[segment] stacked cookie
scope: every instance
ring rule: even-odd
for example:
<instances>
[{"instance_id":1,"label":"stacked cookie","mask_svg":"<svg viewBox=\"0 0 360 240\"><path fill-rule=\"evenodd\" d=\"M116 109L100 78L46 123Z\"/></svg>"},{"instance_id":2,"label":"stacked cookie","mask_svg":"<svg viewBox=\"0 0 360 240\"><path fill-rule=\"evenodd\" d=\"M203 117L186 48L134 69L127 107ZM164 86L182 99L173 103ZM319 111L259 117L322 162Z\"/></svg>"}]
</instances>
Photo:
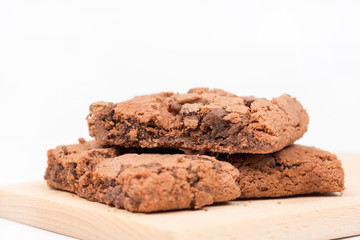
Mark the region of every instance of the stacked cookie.
<instances>
[{"instance_id":1,"label":"stacked cookie","mask_svg":"<svg viewBox=\"0 0 360 240\"><path fill-rule=\"evenodd\" d=\"M272 100L250 97L240 97L218 89L196 88L185 94L163 93L136 97L128 101L117 103L98 102L91 105L88 123L90 135L96 139L88 142L79 138L79 144L63 146L48 151L48 166L45 176L48 186L72 192L92 201L97 201L134 212L149 212L189 208L197 208L219 202L242 198L282 197L301 194L339 192L344 191L344 173L340 162L335 155L315 148L292 144L307 131L308 117L306 112L298 101L288 95L283 95Z\"/></svg>"}]
</instances>

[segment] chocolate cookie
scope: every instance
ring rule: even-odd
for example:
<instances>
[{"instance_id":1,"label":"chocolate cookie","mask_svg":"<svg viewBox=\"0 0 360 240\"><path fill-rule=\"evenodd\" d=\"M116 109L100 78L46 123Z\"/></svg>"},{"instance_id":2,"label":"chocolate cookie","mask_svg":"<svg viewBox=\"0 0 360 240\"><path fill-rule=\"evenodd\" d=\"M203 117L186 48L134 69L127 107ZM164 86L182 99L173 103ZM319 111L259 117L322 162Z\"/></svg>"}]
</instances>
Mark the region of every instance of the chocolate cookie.
<instances>
[{"instance_id":1,"label":"chocolate cookie","mask_svg":"<svg viewBox=\"0 0 360 240\"><path fill-rule=\"evenodd\" d=\"M203 152L240 153L270 153L280 150L298 139L306 132L308 123L308 115L299 102L287 94L270 100L248 97L239 97L233 94L217 89L198 88L191 90L186 94L163 93L136 97L128 101L117 103L96 102L90 106L90 113L87 119L90 133L100 143L104 145L116 145L126 147L152 148L156 147L189 149Z\"/></svg>"},{"instance_id":2,"label":"chocolate cookie","mask_svg":"<svg viewBox=\"0 0 360 240\"><path fill-rule=\"evenodd\" d=\"M96 142L83 142L75 145L61 146L48 151L48 166L45 177L49 186L55 188L73 192L82 197L92 201L96 201L134 212L150 212L177 209L192 208L200 208L205 205L209 205L215 202L221 202L231 200L240 196L240 192L236 183L239 173L230 163L218 161L214 157L193 155L175 154L122 154L122 149L100 147Z\"/></svg>"},{"instance_id":3,"label":"chocolate cookie","mask_svg":"<svg viewBox=\"0 0 360 240\"><path fill-rule=\"evenodd\" d=\"M344 171L340 162L334 154L312 147L307 147L299 145L292 145L276 153L261 155L246 154L224 155L217 158L229 161L239 170L240 174L238 182L241 192L241 198L279 197L303 194L318 193L340 192L344 190Z\"/></svg>"}]
</instances>

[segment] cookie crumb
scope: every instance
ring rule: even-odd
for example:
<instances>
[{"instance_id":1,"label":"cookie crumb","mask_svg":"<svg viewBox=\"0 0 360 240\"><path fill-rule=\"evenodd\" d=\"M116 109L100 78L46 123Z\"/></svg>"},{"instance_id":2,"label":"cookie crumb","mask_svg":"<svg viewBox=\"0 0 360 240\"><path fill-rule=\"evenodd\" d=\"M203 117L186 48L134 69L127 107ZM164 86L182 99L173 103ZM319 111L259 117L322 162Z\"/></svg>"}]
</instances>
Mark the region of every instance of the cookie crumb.
<instances>
[{"instance_id":1,"label":"cookie crumb","mask_svg":"<svg viewBox=\"0 0 360 240\"><path fill-rule=\"evenodd\" d=\"M205 208L204 211L208 211L209 210Z\"/></svg>"},{"instance_id":2,"label":"cookie crumb","mask_svg":"<svg viewBox=\"0 0 360 240\"><path fill-rule=\"evenodd\" d=\"M78 141L81 145L82 144L86 143L86 140L83 138L79 138Z\"/></svg>"},{"instance_id":3,"label":"cookie crumb","mask_svg":"<svg viewBox=\"0 0 360 240\"><path fill-rule=\"evenodd\" d=\"M243 206L246 207L248 205L244 204Z\"/></svg>"},{"instance_id":4,"label":"cookie crumb","mask_svg":"<svg viewBox=\"0 0 360 240\"><path fill-rule=\"evenodd\" d=\"M278 201L277 204L282 204L282 202Z\"/></svg>"}]
</instances>

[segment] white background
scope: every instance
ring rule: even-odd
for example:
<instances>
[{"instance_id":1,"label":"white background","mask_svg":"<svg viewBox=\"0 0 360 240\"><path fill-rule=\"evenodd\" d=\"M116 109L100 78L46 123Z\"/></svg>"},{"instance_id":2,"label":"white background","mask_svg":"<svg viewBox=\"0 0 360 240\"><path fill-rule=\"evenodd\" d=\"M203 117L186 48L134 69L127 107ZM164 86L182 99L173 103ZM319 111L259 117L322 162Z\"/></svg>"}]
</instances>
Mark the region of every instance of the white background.
<instances>
[{"instance_id":1,"label":"white background","mask_svg":"<svg viewBox=\"0 0 360 240\"><path fill-rule=\"evenodd\" d=\"M190 88L200 86L223 89L237 94L271 98L288 92L302 103L310 115L309 131L298 143L315 146L334 152L359 152L360 118L360 1L176 1L106 1L40 0L27 1L0 1L0 145L1 152L0 185L42 179L46 166L46 150L57 145L76 143L79 137L89 138L85 119L90 104L96 100L123 101L135 95L165 91L185 92ZM0 220L0 239L11 239L23 237L34 239L66 239L50 233Z\"/></svg>"}]
</instances>

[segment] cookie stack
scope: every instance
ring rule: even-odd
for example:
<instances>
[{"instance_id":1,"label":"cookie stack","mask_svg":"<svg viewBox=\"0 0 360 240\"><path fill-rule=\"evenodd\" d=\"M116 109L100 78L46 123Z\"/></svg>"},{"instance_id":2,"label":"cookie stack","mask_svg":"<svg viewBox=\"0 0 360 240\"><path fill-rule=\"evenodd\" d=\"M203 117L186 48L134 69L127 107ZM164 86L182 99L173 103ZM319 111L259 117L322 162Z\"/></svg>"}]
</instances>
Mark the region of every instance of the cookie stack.
<instances>
[{"instance_id":1,"label":"cookie stack","mask_svg":"<svg viewBox=\"0 0 360 240\"><path fill-rule=\"evenodd\" d=\"M315 148L292 144L307 131L308 115L299 102L287 94L270 100L251 97L240 97L219 89L195 88L185 94L163 93L136 97L128 101L117 103L98 102L91 105L87 120L90 134L95 140L87 142L81 138L79 144L63 146L48 151L48 166L45 177L49 186L54 188L72 192L91 201L96 201L134 212L149 212L189 208L197 209L214 203L242 198L282 197L302 194L340 192L344 190L344 172L339 161L335 155Z\"/></svg>"}]
</instances>

